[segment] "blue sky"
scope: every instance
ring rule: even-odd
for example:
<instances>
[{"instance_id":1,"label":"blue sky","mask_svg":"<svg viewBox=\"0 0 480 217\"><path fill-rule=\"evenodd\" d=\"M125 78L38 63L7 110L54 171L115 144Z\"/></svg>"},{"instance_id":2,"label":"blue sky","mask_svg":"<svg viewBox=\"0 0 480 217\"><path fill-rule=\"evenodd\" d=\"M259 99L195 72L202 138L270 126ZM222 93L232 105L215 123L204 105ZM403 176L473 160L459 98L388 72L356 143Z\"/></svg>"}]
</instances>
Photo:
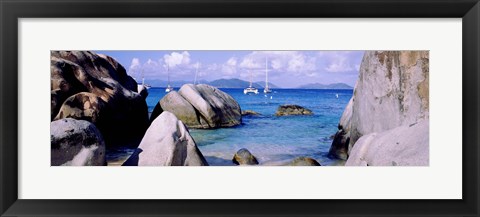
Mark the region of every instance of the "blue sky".
<instances>
[{"instance_id":1,"label":"blue sky","mask_svg":"<svg viewBox=\"0 0 480 217\"><path fill-rule=\"evenodd\" d=\"M195 51L181 50L177 51L93 51L95 52L108 55L114 58L125 67L129 75L141 81L142 72L147 82L154 79L167 80L167 64L171 80L193 81L198 64L198 80L205 80L210 81L223 78L237 78L248 81L252 75L252 81L263 81L265 77L265 60L268 59L269 81L281 87L287 88L312 83L320 83L327 84L340 82L354 86L358 76L358 72L364 51Z\"/></svg>"}]
</instances>

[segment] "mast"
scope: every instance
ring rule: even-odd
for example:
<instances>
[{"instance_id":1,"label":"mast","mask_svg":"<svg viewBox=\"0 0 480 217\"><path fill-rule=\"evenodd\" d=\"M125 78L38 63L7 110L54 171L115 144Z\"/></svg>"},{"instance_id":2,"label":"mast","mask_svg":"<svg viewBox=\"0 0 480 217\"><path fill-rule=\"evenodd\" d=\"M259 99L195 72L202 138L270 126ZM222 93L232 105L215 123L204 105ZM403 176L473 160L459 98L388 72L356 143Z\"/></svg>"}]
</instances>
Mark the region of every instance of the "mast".
<instances>
[{"instance_id":1,"label":"mast","mask_svg":"<svg viewBox=\"0 0 480 217\"><path fill-rule=\"evenodd\" d=\"M145 85L144 70L142 68L142 85Z\"/></svg>"},{"instance_id":2,"label":"mast","mask_svg":"<svg viewBox=\"0 0 480 217\"><path fill-rule=\"evenodd\" d=\"M250 84L249 86L251 89L252 85L252 73L250 70Z\"/></svg>"},{"instance_id":3,"label":"mast","mask_svg":"<svg viewBox=\"0 0 480 217\"><path fill-rule=\"evenodd\" d=\"M266 90L270 89L268 87L268 59L266 56L266 66L265 70L266 74L265 85L265 90Z\"/></svg>"},{"instance_id":4,"label":"mast","mask_svg":"<svg viewBox=\"0 0 480 217\"><path fill-rule=\"evenodd\" d=\"M196 84L198 71L199 67L199 63L197 61L196 67L196 71L194 81L194 86Z\"/></svg>"},{"instance_id":5,"label":"mast","mask_svg":"<svg viewBox=\"0 0 480 217\"><path fill-rule=\"evenodd\" d=\"M167 85L169 88L170 84L169 86L170 82L169 69L169 65L167 62Z\"/></svg>"}]
</instances>

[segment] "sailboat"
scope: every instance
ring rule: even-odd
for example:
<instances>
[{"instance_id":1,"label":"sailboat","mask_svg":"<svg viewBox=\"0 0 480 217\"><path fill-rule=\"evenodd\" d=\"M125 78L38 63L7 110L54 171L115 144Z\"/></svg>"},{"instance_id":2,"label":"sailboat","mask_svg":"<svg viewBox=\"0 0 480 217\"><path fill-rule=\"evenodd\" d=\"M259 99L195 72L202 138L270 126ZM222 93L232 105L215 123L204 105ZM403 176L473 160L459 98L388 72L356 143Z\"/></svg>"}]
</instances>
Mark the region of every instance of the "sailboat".
<instances>
[{"instance_id":1,"label":"sailboat","mask_svg":"<svg viewBox=\"0 0 480 217\"><path fill-rule=\"evenodd\" d=\"M269 90L268 83L268 60L266 56L266 62L265 60L266 65L265 72L266 73L265 84L264 93L267 94L272 92L270 88Z\"/></svg>"},{"instance_id":2,"label":"sailboat","mask_svg":"<svg viewBox=\"0 0 480 217\"><path fill-rule=\"evenodd\" d=\"M144 72L142 69L142 82L141 84L137 84L137 88L138 90L142 88L143 87L148 90L149 88L150 90L151 86L145 83Z\"/></svg>"},{"instance_id":3,"label":"sailboat","mask_svg":"<svg viewBox=\"0 0 480 217\"><path fill-rule=\"evenodd\" d=\"M258 94L258 89L252 86L252 74L250 71L250 83L249 87L245 88L243 92L245 93L243 94Z\"/></svg>"},{"instance_id":4,"label":"sailboat","mask_svg":"<svg viewBox=\"0 0 480 217\"><path fill-rule=\"evenodd\" d=\"M169 66L167 63L167 71L168 81L167 86L165 90L166 94L167 93L174 90L173 87L170 86L170 81L169 70Z\"/></svg>"}]
</instances>

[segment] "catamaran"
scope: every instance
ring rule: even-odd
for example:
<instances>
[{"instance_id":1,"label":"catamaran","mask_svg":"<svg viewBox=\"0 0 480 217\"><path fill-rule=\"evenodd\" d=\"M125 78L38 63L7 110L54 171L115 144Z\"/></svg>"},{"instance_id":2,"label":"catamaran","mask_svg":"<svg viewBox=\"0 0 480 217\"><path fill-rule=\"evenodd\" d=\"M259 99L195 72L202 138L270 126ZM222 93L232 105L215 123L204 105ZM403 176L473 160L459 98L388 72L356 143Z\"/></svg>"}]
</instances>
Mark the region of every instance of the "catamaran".
<instances>
[{"instance_id":1,"label":"catamaran","mask_svg":"<svg viewBox=\"0 0 480 217\"><path fill-rule=\"evenodd\" d=\"M167 73L168 81L167 86L165 90L166 94L167 93L174 90L173 87L170 86L170 81L169 70L169 66L167 63Z\"/></svg>"},{"instance_id":2,"label":"catamaran","mask_svg":"<svg viewBox=\"0 0 480 217\"><path fill-rule=\"evenodd\" d=\"M250 83L249 87L245 88L243 92L245 93L243 94L258 94L258 89L252 86L252 74L250 70Z\"/></svg>"},{"instance_id":3,"label":"catamaran","mask_svg":"<svg viewBox=\"0 0 480 217\"><path fill-rule=\"evenodd\" d=\"M265 80L265 84L264 93L267 94L273 92L271 91L273 90L269 89L268 84L268 59L266 56L265 63L266 67L265 70L266 76Z\"/></svg>"}]
</instances>

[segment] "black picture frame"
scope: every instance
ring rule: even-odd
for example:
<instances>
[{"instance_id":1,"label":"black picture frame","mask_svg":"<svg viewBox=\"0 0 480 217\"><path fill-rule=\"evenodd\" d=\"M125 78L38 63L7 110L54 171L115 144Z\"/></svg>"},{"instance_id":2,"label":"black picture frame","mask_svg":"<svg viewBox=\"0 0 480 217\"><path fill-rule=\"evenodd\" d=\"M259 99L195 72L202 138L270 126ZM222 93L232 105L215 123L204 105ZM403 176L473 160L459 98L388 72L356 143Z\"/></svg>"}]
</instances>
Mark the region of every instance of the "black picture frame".
<instances>
[{"instance_id":1,"label":"black picture frame","mask_svg":"<svg viewBox=\"0 0 480 217\"><path fill-rule=\"evenodd\" d=\"M478 0L256 0L126 0L111 1L107 0L0 0L1 32L0 89L0 216L374 216L479 216L479 150L478 146L479 122L479 64L480 5ZM17 169L18 155L17 145L18 141L18 18L61 18L77 18L191 17L212 17L216 18L235 17L285 17L289 18L302 17L356 17L387 18L391 17L442 18L462 18L463 56L462 66L463 96L463 200L457 200L22 200L18 199L18 173Z\"/></svg>"}]
</instances>

